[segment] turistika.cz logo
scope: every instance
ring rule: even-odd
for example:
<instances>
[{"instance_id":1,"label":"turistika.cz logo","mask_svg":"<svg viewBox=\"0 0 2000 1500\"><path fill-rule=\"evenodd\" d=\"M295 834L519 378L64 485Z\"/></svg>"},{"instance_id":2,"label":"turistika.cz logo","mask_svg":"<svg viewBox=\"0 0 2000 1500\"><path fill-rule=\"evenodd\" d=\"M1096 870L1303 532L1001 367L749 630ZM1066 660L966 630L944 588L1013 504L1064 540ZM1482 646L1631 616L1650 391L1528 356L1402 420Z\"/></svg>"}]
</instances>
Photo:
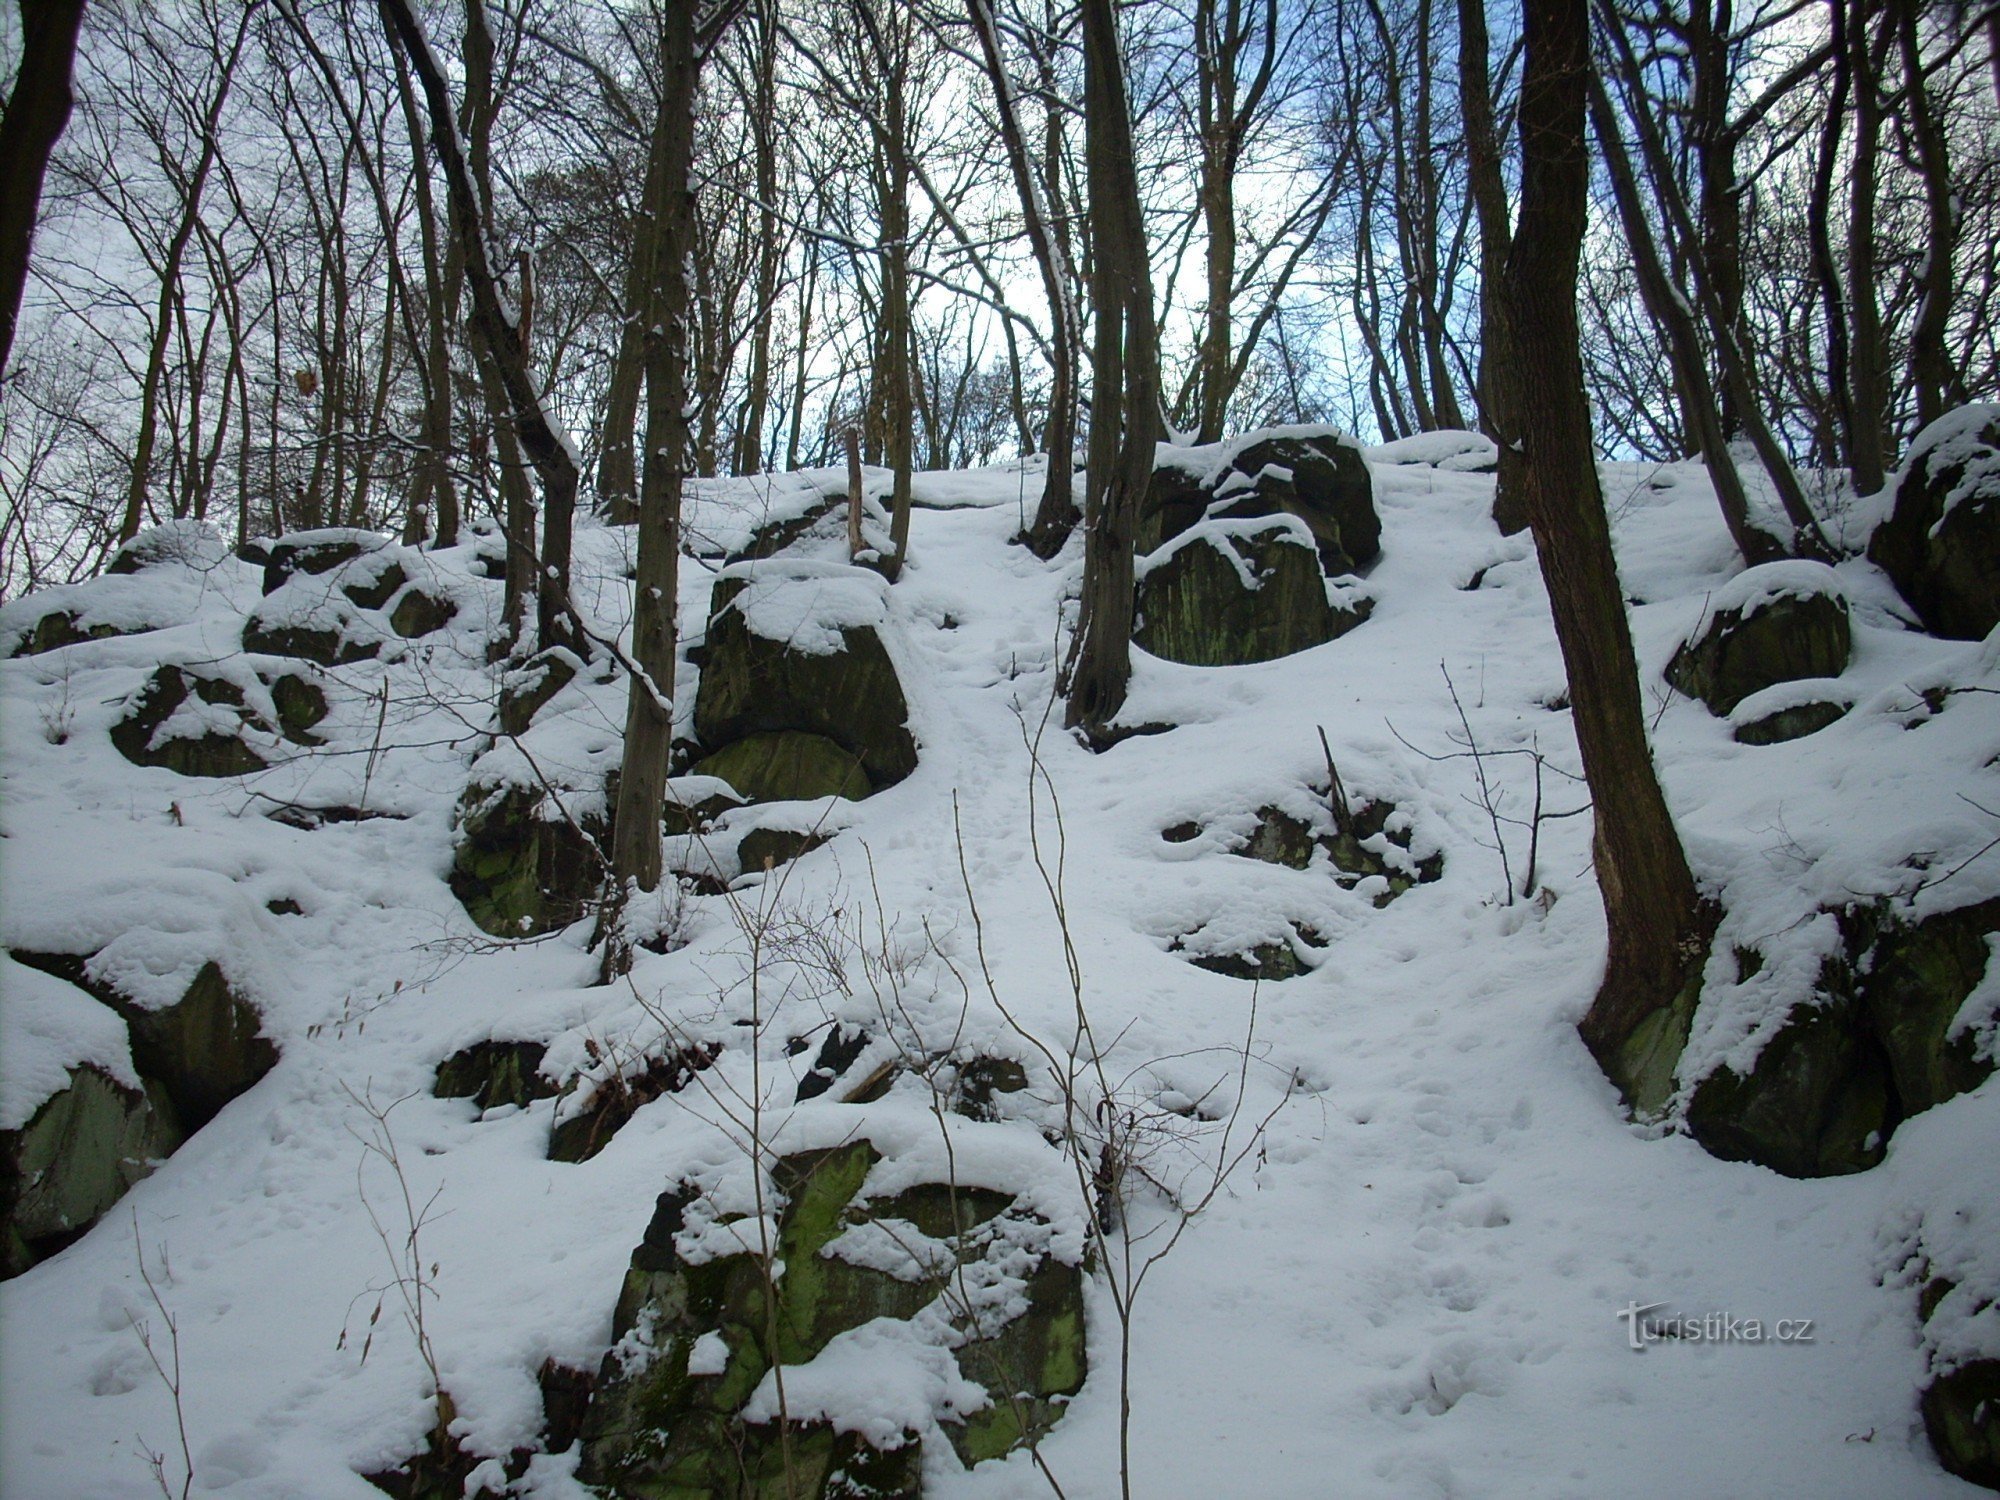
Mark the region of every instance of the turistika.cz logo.
<instances>
[{"instance_id":1,"label":"turistika.cz logo","mask_svg":"<svg viewBox=\"0 0 2000 1500\"><path fill-rule=\"evenodd\" d=\"M1644 1304L1630 1303L1614 1315L1627 1326L1628 1347L1641 1353L1651 1344L1674 1341L1690 1344L1809 1344L1815 1342L1815 1320L1808 1318L1786 1318L1767 1320L1719 1312L1696 1316L1674 1314L1649 1316L1669 1304L1662 1302Z\"/></svg>"}]
</instances>

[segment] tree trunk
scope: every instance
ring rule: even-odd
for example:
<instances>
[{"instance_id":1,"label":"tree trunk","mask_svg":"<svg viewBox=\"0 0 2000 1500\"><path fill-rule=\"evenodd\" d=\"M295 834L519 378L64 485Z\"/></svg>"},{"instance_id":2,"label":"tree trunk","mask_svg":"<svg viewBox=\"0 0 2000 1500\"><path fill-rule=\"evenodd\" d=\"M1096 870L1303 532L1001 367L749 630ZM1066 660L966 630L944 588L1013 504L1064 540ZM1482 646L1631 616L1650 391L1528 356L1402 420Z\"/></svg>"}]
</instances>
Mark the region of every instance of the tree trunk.
<instances>
[{"instance_id":1,"label":"tree trunk","mask_svg":"<svg viewBox=\"0 0 2000 1500\"><path fill-rule=\"evenodd\" d=\"M1086 547L1077 650L1068 681L1067 725L1099 737L1123 707L1129 684L1134 603L1134 543L1138 509L1151 480L1159 429L1159 374L1151 279L1113 0L1082 0L1086 72L1086 123L1090 210L1094 233L1091 284L1095 329L1091 428L1087 460Z\"/></svg>"},{"instance_id":2,"label":"tree trunk","mask_svg":"<svg viewBox=\"0 0 2000 1500\"><path fill-rule=\"evenodd\" d=\"M1674 289L1662 263L1619 130L1617 119L1601 80L1593 73L1590 82L1591 111L1645 306L1655 326L1665 335L1670 362L1686 419L1707 468L1728 529L1746 563L1755 565L1787 555L1780 541L1751 525L1747 496L1730 450L1724 419L1709 377L1694 315Z\"/></svg>"},{"instance_id":3,"label":"tree trunk","mask_svg":"<svg viewBox=\"0 0 2000 1500\"><path fill-rule=\"evenodd\" d=\"M1857 495L1879 492L1886 480L1889 359L1879 300L1875 232L1882 107L1880 81L1890 29L1883 23L1879 40L1870 38L1870 23L1877 10L1871 0L1854 0L1847 32L1853 72L1855 141L1851 167L1847 256L1849 320L1849 404L1852 414L1850 470Z\"/></svg>"},{"instance_id":4,"label":"tree trunk","mask_svg":"<svg viewBox=\"0 0 2000 1500\"><path fill-rule=\"evenodd\" d=\"M1080 516L1074 498L1073 474L1075 357L1080 344L1079 320L1050 230L1049 217L1029 157L989 0L968 0L968 8L993 90L996 112L1030 243L1050 310L1052 379L1045 447L1048 457L1043 492L1035 518L1020 540L1038 557L1052 558L1063 546Z\"/></svg>"},{"instance_id":5,"label":"tree trunk","mask_svg":"<svg viewBox=\"0 0 2000 1500\"><path fill-rule=\"evenodd\" d=\"M1484 428L1499 446L1493 519L1504 534L1516 534L1529 524L1522 496L1522 458L1511 400L1521 375L1520 357L1513 338L1504 284L1512 239L1512 228L1491 91L1489 61L1490 42L1483 0L1458 0L1460 100L1467 145L1468 188L1476 207L1480 237L1481 349L1477 386Z\"/></svg>"},{"instance_id":6,"label":"tree trunk","mask_svg":"<svg viewBox=\"0 0 2000 1500\"><path fill-rule=\"evenodd\" d=\"M1570 686L1576 734L1595 809L1596 867L1608 925L1609 951L1604 981L1580 1029L1593 1054L1637 1109L1656 1110L1667 1098L1712 926L1696 889L1650 759L1636 664L1596 469L1579 346L1576 287L1588 206L1588 161L1582 133L1590 60L1587 0L1530 0L1524 8L1526 57L1520 106L1521 194L1519 225L1502 284L1522 366L1511 398L1523 447L1522 498L1536 542Z\"/></svg>"},{"instance_id":7,"label":"tree trunk","mask_svg":"<svg viewBox=\"0 0 2000 1500\"><path fill-rule=\"evenodd\" d=\"M613 837L611 911L619 910L629 889L656 890L662 878L661 816L671 740L682 488L692 444L687 411L691 297L685 269L695 241L695 199L692 174L697 59L692 5L669 5L662 12L660 39L661 90L649 167L648 193L658 208L648 261L646 457L638 523L632 677ZM630 968L630 945L614 930L604 948L607 979Z\"/></svg>"},{"instance_id":8,"label":"tree trunk","mask_svg":"<svg viewBox=\"0 0 2000 1500\"><path fill-rule=\"evenodd\" d=\"M1966 398L1950 348L1949 331L1959 219L1946 134L1929 93L1929 73L1923 60L1916 0L1895 0L1896 22L1904 75L1903 105L1909 133L1916 145L1925 204L1926 229L1915 320L1911 330L1911 372L1915 389L1918 427L1927 426Z\"/></svg>"},{"instance_id":9,"label":"tree trunk","mask_svg":"<svg viewBox=\"0 0 2000 1500\"><path fill-rule=\"evenodd\" d=\"M85 0L20 0L22 53L4 115L0 117L0 382L3 386L26 280L32 238L48 161L68 121L72 105L71 74Z\"/></svg>"},{"instance_id":10,"label":"tree trunk","mask_svg":"<svg viewBox=\"0 0 2000 1500\"><path fill-rule=\"evenodd\" d=\"M515 313L503 301L498 278L487 252L488 211L455 129L448 87L409 0L381 0L383 15L401 41L424 94L431 118L433 142L450 191L458 251L473 302L469 325L476 348L482 350L511 417L496 436L518 438L520 449L534 466L548 504L573 507L579 480L570 437L556 428L531 373ZM516 540L510 525L510 552Z\"/></svg>"}]
</instances>

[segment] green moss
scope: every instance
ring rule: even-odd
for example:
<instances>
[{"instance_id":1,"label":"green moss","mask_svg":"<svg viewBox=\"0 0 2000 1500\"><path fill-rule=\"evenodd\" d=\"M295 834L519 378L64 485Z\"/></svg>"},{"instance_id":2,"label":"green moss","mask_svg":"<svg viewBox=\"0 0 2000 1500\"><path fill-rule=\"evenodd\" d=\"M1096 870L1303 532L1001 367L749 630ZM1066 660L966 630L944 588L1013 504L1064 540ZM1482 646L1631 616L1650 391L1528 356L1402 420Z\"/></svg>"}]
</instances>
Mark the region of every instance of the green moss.
<instances>
[{"instance_id":1,"label":"green moss","mask_svg":"<svg viewBox=\"0 0 2000 1500\"><path fill-rule=\"evenodd\" d=\"M717 777L726 782L748 802L815 800L833 795L859 801L873 790L859 756L826 736L796 731L756 733L726 746L695 764L691 774Z\"/></svg>"},{"instance_id":2,"label":"green moss","mask_svg":"<svg viewBox=\"0 0 2000 1500\"><path fill-rule=\"evenodd\" d=\"M142 1091L123 1086L92 1066L71 1068L68 1085L41 1104L21 1130L0 1132L0 1275L14 1276L85 1231L182 1141L182 1132L170 1101L156 1085Z\"/></svg>"},{"instance_id":3,"label":"green moss","mask_svg":"<svg viewBox=\"0 0 2000 1500\"><path fill-rule=\"evenodd\" d=\"M788 1365L809 1362L837 1335L881 1317L908 1319L937 1299L950 1273L946 1266L910 1282L821 1253L851 1228L867 1221L904 1221L931 1238L952 1244L961 1259L986 1253L994 1224L1013 1209L1011 1196L983 1189L926 1183L865 1204L856 1200L878 1155L865 1139L841 1147L798 1153L773 1164L773 1186L782 1197L773 1249L784 1270L773 1282L760 1255L748 1252L687 1266L673 1246L695 1192L689 1187L662 1196L625 1282L614 1319L614 1339L650 1327L653 1353L627 1364L609 1356L585 1424L582 1477L623 1497L679 1495L715 1500L788 1495L790 1500L909 1496L919 1493L921 1450L914 1437L884 1450L816 1423L794 1424L783 1441L775 1427L742 1422L740 1408L767 1374L773 1352ZM1055 1421L1063 1398L1081 1386L1084 1367L1082 1272L1045 1256L1029 1281L1030 1311L957 1351L963 1370L995 1394L999 1414L981 1413L968 1450L995 1457ZM730 1353L720 1376L692 1376L687 1372L688 1351L705 1332L719 1332Z\"/></svg>"},{"instance_id":4,"label":"green moss","mask_svg":"<svg viewBox=\"0 0 2000 1500\"><path fill-rule=\"evenodd\" d=\"M565 819L540 817L543 796L538 790L514 785L496 793L491 788L473 786L461 801L460 832L449 883L475 923L497 937L523 937L556 930L578 920L598 893L604 880L601 848L610 835L601 820L588 820L582 829Z\"/></svg>"},{"instance_id":5,"label":"green moss","mask_svg":"<svg viewBox=\"0 0 2000 1500\"><path fill-rule=\"evenodd\" d=\"M1158 657L1188 665L1222 666L1271 660L1319 645L1341 633L1336 613L1328 602L1318 555L1286 524L1223 541L1192 539L1147 572L1138 585L1136 643ZM1247 587L1236 563L1221 550L1229 546L1249 570L1256 586Z\"/></svg>"},{"instance_id":6,"label":"green moss","mask_svg":"<svg viewBox=\"0 0 2000 1500\"><path fill-rule=\"evenodd\" d=\"M469 1098L482 1110L511 1105L522 1107L556 1093L556 1085L538 1071L547 1048L541 1043L525 1041L485 1041L460 1050L439 1065L432 1092L439 1098Z\"/></svg>"},{"instance_id":7,"label":"green moss","mask_svg":"<svg viewBox=\"0 0 2000 1500\"><path fill-rule=\"evenodd\" d=\"M123 716L110 730L111 742L127 760L142 766L163 767L185 776L214 778L246 775L267 767L266 758L239 736L245 728L271 733L271 726L246 706L243 690L225 679L205 677L170 665L156 669ZM212 731L196 737L177 737L154 744L155 733L192 696L209 705L232 712L237 722L238 733Z\"/></svg>"},{"instance_id":8,"label":"green moss","mask_svg":"<svg viewBox=\"0 0 2000 1500\"><path fill-rule=\"evenodd\" d=\"M1700 980L1698 973L1669 1004L1645 1016L1618 1048L1606 1070L1636 1116L1643 1119L1657 1118L1676 1089L1676 1071L1687 1041L1699 996Z\"/></svg>"},{"instance_id":9,"label":"green moss","mask_svg":"<svg viewBox=\"0 0 2000 1500\"><path fill-rule=\"evenodd\" d=\"M1721 1067L1697 1084L1688 1107L1689 1130L1710 1153L1727 1160L1752 1160L1794 1178L1839 1175L1865 1170L1881 1161L1899 1112L1880 1050L1859 1026L1851 1004L1838 1002L1796 1008L1766 1045L1748 1076Z\"/></svg>"},{"instance_id":10,"label":"green moss","mask_svg":"<svg viewBox=\"0 0 2000 1500\"><path fill-rule=\"evenodd\" d=\"M842 630L842 650L823 654L804 652L754 633L734 603L748 582L739 576L719 579L713 592L695 713L695 731L702 745L720 748L752 735L796 731L829 739L858 759L871 788L878 790L902 780L916 767L916 746L907 726L908 705L892 662L876 631L867 627Z\"/></svg>"},{"instance_id":11,"label":"green moss","mask_svg":"<svg viewBox=\"0 0 2000 1500\"><path fill-rule=\"evenodd\" d=\"M1957 1476L1989 1488L2000 1489L2000 1360L1976 1360L1933 1379L1919 1399L1926 1430L1944 1468Z\"/></svg>"}]
</instances>

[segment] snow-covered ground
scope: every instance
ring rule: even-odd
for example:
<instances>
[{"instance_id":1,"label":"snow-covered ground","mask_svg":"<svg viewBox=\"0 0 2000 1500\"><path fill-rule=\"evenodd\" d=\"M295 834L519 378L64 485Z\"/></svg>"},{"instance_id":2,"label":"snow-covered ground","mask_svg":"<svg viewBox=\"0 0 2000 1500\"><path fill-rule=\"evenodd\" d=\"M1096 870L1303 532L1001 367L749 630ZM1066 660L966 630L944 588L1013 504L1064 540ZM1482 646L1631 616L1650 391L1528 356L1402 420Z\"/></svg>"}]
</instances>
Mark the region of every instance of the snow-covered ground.
<instances>
[{"instance_id":1,"label":"snow-covered ground","mask_svg":"<svg viewBox=\"0 0 2000 1500\"><path fill-rule=\"evenodd\" d=\"M894 1008L916 1036L1040 1063L1022 1032L1060 1051L1076 1029L1059 900L1104 1069L1127 1108L1162 1125L1146 1172L1199 1197L1220 1151L1238 1163L1132 1303L1131 1492L1150 1497L1952 1496L1982 1493L1940 1471L1919 1422L1916 1292L1900 1270L1915 1223L1950 1223L1992 1263L2000 1187L2000 1086L1992 1083L1904 1123L1878 1169L1815 1182L1712 1159L1683 1134L1631 1124L1575 1033L1603 961L1587 816L1543 823L1534 899L1510 901L1451 689L1481 750L1540 749L1550 812L1581 801L1561 665L1531 544L1490 524L1491 479L1399 450L1373 468L1384 532L1370 621L1329 645L1256 666L1196 669L1139 656L1128 722L1176 725L1093 755L1061 734L1049 703L1081 543L1047 566L1007 542L1041 488L1036 469L924 477L902 580L866 596L904 683L921 764L907 780L838 815L839 836L798 862L663 914L682 946L641 956L629 986L595 987L588 926L510 946L477 932L448 888L455 807L490 728L495 686L483 649L501 587L476 575L474 545L425 557L460 612L448 629L334 671L326 744L243 779L195 780L121 759L106 732L159 662L236 666L259 571L212 555L67 590L63 604L161 628L0 663L0 941L14 951L97 954L93 972L143 1004L171 1002L210 959L261 1009L282 1060L68 1250L0 1287L0 1490L13 1500L156 1495L149 1448L180 1493L174 1361L196 1493L336 1499L423 1445L428 1376L393 1286L407 1225L402 1187L376 1148L392 1144L422 1223L426 1333L470 1451L500 1456L537 1438L543 1361L597 1368L625 1265L664 1189L740 1167L746 1117L783 1150L866 1134L910 1164L941 1153L927 1089L907 1077L877 1104L790 1103L814 1052L787 1042ZM1835 940L1822 906L1917 890L1919 913L2000 895L2000 850L1939 881L2000 831L1966 799L2000 809L2000 646L1929 638L1865 561L1838 569L1855 620L1848 717L1808 739L1756 748L1661 680L1661 668L1740 568L1700 470L1607 465L1605 476L1661 772L1693 863L1728 911L1688 1061L1749 1056ZM429 1093L437 1063L484 1038L546 1040L556 1076L636 1057L664 1031L726 1044L703 1083L645 1107L589 1162L544 1159L554 1101L488 1114ZM1262 805L1304 806L1323 777L1322 727L1352 799L1392 799L1444 874L1378 910L1368 891L1228 852ZM1090 1379L1040 1454L1071 1500L1118 1493L1117 1318L1094 1284ZM8 964L1 1111L71 1062L117 1047ZM584 681L523 742L488 755L560 781L615 765L624 684ZM1023 1123L956 1167L1028 1194L1060 1233L1079 1233L1085 1207L1061 1160ZM1629 1344L1630 1307L1657 1316L1811 1319L1811 1342ZM767 508L803 505L813 486L785 478L702 487L688 531L721 551ZM1303 926L1328 940L1311 973L1259 986L1192 966L1187 951L1239 951ZM841 1421L923 1412L939 1392L915 1379L870 1381L849 1347L820 1396ZM628 533L586 528L576 539L580 597L608 629L625 623ZM929 1444L930 1493L969 1499L1052 1493L1025 1453L969 1471ZM517 1493L575 1498L574 1455L536 1458ZM1529 816L1530 760L1488 759L1510 818ZM266 816L286 802L385 814L303 830ZM687 562L681 614L698 629L713 574ZM1165 1205L1141 1194L1130 1233L1168 1225ZM1513 880L1524 877L1526 828L1503 824ZM50 607L46 595L0 612L1 635ZM1216 1115L1242 1092L1231 1136L1174 1112ZM1738 985L1732 947L1759 947L1765 969ZM753 995L747 955L781 934ZM1981 685L1933 709L1926 687Z\"/></svg>"}]
</instances>

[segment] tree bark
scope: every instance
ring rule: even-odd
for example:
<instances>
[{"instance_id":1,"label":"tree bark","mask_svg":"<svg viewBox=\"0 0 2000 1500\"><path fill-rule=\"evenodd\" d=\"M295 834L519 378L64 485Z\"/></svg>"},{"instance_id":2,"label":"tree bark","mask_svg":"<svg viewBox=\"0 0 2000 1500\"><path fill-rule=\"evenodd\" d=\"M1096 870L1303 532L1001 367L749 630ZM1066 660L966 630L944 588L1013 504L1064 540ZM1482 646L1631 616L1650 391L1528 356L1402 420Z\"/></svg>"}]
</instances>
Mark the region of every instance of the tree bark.
<instances>
[{"instance_id":1,"label":"tree bark","mask_svg":"<svg viewBox=\"0 0 2000 1500\"><path fill-rule=\"evenodd\" d=\"M1654 1110L1666 1099L1711 930L1650 759L1635 659L1595 463L1579 345L1576 286L1588 207L1588 163L1583 130L1590 61L1587 0L1529 0L1524 9L1526 56L1520 107L1521 177L1519 225L1502 282L1522 368L1512 397L1523 451L1522 497L1537 547L1568 677L1581 758L1595 806L1596 867L1608 925L1609 951L1603 982L1580 1028L1586 1044L1636 1109Z\"/></svg>"},{"instance_id":2,"label":"tree bark","mask_svg":"<svg viewBox=\"0 0 2000 1500\"><path fill-rule=\"evenodd\" d=\"M1481 298L1481 355L1477 386L1484 428L1499 446L1493 519L1503 534L1516 534L1529 524L1522 495L1522 458L1512 400L1520 374L1520 356L1514 342L1504 285L1513 234L1492 99L1488 56L1490 45L1483 0L1458 0L1460 101L1466 137L1468 189L1474 201L1479 226Z\"/></svg>"},{"instance_id":3,"label":"tree bark","mask_svg":"<svg viewBox=\"0 0 2000 1500\"><path fill-rule=\"evenodd\" d=\"M1123 707L1129 685L1134 597L1134 543L1138 508L1151 480L1159 431L1159 374L1150 267L1135 168L1132 135L1113 0L1083 0L1089 198L1094 232L1091 284L1095 328L1091 429L1087 457L1086 544L1077 652L1069 675L1066 725L1100 736Z\"/></svg>"},{"instance_id":4,"label":"tree bark","mask_svg":"<svg viewBox=\"0 0 2000 1500\"><path fill-rule=\"evenodd\" d=\"M1777 560L1787 554L1779 540L1751 525L1747 495L1729 447L1725 421L1708 373L1694 314L1674 289L1661 260L1610 101L1601 80L1593 73L1590 83L1591 111L1644 303L1655 325L1664 335L1685 418L1713 483L1728 531L1748 565Z\"/></svg>"},{"instance_id":5,"label":"tree bark","mask_svg":"<svg viewBox=\"0 0 2000 1500\"><path fill-rule=\"evenodd\" d=\"M0 382L3 386L25 285L33 233L48 161L68 121L72 107L71 74L85 0L20 0L23 51L4 115L0 117Z\"/></svg>"},{"instance_id":6,"label":"tree bark","mask_svg":"<svg viewBox=\"0 0 2000 1500\"><path fill-rule=\"evenodd\" d=\"M632 654L637 670L632 677L612 848L612 906L621 905L626 889L657 890L663 875L660 817L665 792L672 725L682 485L688 471L692 441L688 417L691 294L686 269L695 241L695 198L692 175L697 59L693 5L669 5L662 12L660 39L661 86L647 192L657 206L656 234L651 237L646 314L646 458L639 510ZM629 949L614 932L606 946L607 976L629 967Z\"/></svg>"},{"instance_id":7,"label":"tree bark","mask_svg":"<svg viewBox=\"0 0 2000 1500\"><path fill-rule=\"evenodd\" d=\"M1034 520L1020 540L1036 555L1047 560L1060 551L1080 517L1074 496L1073 467L1075 392L1075 361L1081 337L1076 307L1059 261L1040 187L1030 161L989 0L968 0L968 9L992 86L997 118L1051 318L1051 391L1044 445L1048 458L1042 495Z\"/></svg>"},{"instance_id":8,"label":"tree bark","mask_svg":"<svg viewBox=\"0 0 2000 1500\"><path fill-rule=\"evenodd\" d=\"M482 347L509 408L511 430L542 483L546 503L572 508L580 481L569 435L557 429L532 375L514 311L506 307L486 243L489 216L455 129L447 82L409 0L379 0L386 20L403 44L425 98L432 122L432 137L451 196L457 245L473 303L469 324L475 344Z\"/></svg>"}]
</instances>

